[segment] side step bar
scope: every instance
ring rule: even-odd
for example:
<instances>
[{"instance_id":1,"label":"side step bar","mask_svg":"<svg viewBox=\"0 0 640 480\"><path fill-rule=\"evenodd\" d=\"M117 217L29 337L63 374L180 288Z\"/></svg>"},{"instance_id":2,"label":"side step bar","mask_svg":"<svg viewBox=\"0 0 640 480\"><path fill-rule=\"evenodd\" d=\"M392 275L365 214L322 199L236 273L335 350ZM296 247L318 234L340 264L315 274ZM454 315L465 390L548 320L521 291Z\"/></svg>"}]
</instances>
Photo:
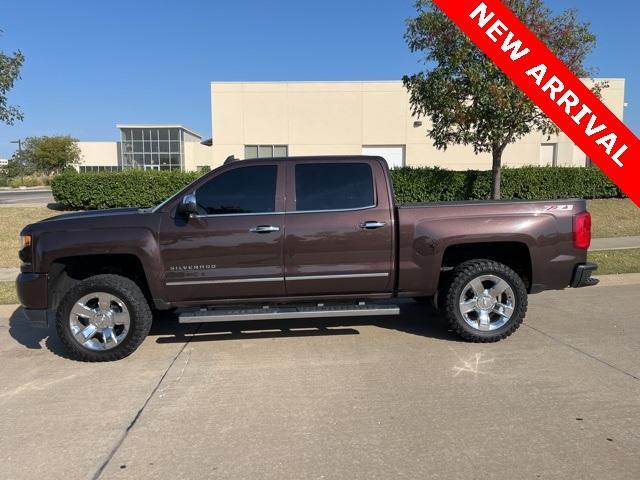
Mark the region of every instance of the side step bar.
<instances>
[{"instance_id":1,"label":"side step bar","mask_svg":"<svg viewBox=\"0 0 640 480\"><path fill-rule=\"evenodd\" d=\"M373 305L359 304L355 305L281 306L246 309L217 309L186 312L179 315L179 322L183 324L193 323L239 321L267 320L278 319L321 318L367 316L377 316L400 315L400 308L396 305Z\"/></svg>"}]
</instances>

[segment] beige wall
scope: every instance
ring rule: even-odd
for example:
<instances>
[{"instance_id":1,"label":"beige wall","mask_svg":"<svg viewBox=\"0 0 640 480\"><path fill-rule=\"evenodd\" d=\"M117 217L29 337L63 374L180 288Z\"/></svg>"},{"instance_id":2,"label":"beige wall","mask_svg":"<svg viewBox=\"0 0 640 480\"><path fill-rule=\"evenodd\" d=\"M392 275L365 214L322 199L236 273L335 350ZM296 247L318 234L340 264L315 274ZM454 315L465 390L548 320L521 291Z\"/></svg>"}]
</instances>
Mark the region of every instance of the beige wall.
<instances>
[{"instance_id":1,"label":"beige wall","mask_svg":"<svg viewBox=\"0 0 640 480\"><path fill-rule=\"evenodd\" d=\"M213 166L212 151L212 147L202 145L199 141L195 142L185 141L184 146L184 168L188 171L193 171L206 166L211 167Z\"/></svg>"},{"instance_id":2,"label":"beige wall","mask_svg":"<svg viewBox=\"0 0 640 480\"><path fill-rule=\"evenodd\" d=\"M244 159L244 145L289 145L289 155L361 154L363 145L404 146L406 154L405 165L416 166L437 165L449 169L490 168L490 154L476 156L471 147L454 146L445 151L436 150L426 136L429 121L423 121L423 126L414 126L415 119L411 114L408 95L400 81L380 81L376 82L294 82L236 83L212 82L211 89L213 140L212 164L218 166L231 154ZM586 158L564 134L548 138L535 133L506 148L505 164L510 166L539 165L541 143L557 143L558 164L584 166ZM612 79L603 94L604 102L622 119L624 109L624 80Z\"/></svg>"},{"instance_id":3,"label":"beige wall","mask_svg":"<svg viewBox=\"0 0 640 480\"><path fill-rule=\"evenodd\" d=\"M84 142L84 141L77 144L81 152L81 165L88 166L118 166L118 153L117 142Z\"/></svg>"}]
</instances>

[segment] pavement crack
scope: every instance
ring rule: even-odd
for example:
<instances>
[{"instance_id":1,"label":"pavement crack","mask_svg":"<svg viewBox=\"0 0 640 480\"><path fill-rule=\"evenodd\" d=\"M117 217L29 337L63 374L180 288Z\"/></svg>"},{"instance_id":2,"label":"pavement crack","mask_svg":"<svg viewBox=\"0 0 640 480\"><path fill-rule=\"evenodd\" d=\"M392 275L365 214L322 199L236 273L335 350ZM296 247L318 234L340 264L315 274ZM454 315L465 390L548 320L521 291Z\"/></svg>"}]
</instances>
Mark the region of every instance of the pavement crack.
<instances>
[{"instance_id":1,"label":"pavement crack","mask_svg":"<svg viewBox=\"0 0 640 480\"><path fill-rule=\"evenodd\" d=\"M640 380L640 377L637 376L610 363L566 342L547 333L526 323L523 324L523 325L552 340L560 344L586 356L627 376L628 376L637 381Z\"/></svg>"},{"instance_id":2,"label":"pavement crack","mask_svg":"<svg viewBox=\"0 0 640 480\"><path fill-rule=\"evenodd\" d=\"M151 400L158 391L168 373L189 344L194 335L198 333L202 325L200 322L187 341L182 346L176 354L159 379L155 386L146 399L121 436L112 448L107 456L91 476L88 477L92 480L98 480L124 442L130 432L133 428Z\"/></svg>"}]
</instances>

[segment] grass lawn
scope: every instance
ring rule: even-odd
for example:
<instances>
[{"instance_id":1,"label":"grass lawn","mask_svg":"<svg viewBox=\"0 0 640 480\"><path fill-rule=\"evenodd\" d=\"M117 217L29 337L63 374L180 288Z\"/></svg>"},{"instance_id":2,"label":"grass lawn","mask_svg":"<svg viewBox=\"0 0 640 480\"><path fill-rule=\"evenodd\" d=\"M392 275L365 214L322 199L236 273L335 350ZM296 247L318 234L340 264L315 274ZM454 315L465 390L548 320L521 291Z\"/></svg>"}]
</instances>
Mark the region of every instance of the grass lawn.
<instances>
[{"instance_id":1,"label":"grass lawn","mask_svg":"<svg viewBox=\"0 0 640 480\"><path fill-rule=\"evenodd\" d=\"M15 288L15 283L12 281L8 281L4 282L0 282L0 305L13 304L17 304L18 302L17 296Z\"/></svg>"},{"instance_id":2,"label":"grass lawn","mask_svg":"<svg viewBox=\"0 0 640 480\"><path fill-rule=\"evenodd\" d=\"M640 272L640 249L631 249L627 250L604 251L592 252L589 255L589 260L598 264L599 266L596 276L610 274L636 273Z\"/></svg>"},{"instance_id":3,"label":"grass lawn","mask_svg":"<svg viewBox=\"0 0 640 480\"><path fill-rule=\"evenodd\" d=\"M20 263L17 255L20 244L19 233L24 226L42 219L54 216L63 212L48 209L46 206L2 206L0 209L0 268L4 268L19 267Z\"/></svg>"},{"instance_id":4,"label":"grass lawn","mask_svg":"<svg viewBox=\"0 0 640 480\"><path fill-rule=\"evenodd\" d=\"M588 210L591 212L593 220L593 234L595 238L601 238L625 236L640 236L640 209L630 199L606 199L604 200L592 200L588 202Z\"/></svg>"}]
</instances>

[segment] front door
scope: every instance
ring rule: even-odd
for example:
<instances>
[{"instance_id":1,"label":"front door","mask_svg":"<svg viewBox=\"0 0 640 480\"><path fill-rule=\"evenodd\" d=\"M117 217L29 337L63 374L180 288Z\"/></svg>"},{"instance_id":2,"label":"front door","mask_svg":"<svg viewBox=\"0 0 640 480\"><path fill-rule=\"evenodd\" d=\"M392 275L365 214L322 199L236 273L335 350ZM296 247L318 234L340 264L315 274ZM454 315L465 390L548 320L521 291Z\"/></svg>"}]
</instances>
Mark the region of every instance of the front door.
<instances>
[{"instance_id":1,"label":"front door","mask_svg":"<svg viewBox=\"0 0 640 480\"><path fill-rule=\"evenodd\" d=\"M284 235L284 220L282 195L277 195L284 188L284 173L277 164L252 164L246 165L234 165L222 170L195 191L199 214L188 218L170 213L164 218L160 236L161 249L165 270L165 282L169 301L177 302L215 299L283 296L285 292L282 251Z\"/></svg>"},{"instance_id":2,"label":"front door","mask_svg":"<svg viewBox=\"0 0 640 480\"><path fill-rule=\"evenodd\" d=\"M390 292L393 284L392 271L394 245L392 207L388 198L385 171L380 161L372 160L343 160L335 163L306 161L292 162L288 173L285 254L286 291L288 295L345 295Z\"/></svg>"}]
</instances>

